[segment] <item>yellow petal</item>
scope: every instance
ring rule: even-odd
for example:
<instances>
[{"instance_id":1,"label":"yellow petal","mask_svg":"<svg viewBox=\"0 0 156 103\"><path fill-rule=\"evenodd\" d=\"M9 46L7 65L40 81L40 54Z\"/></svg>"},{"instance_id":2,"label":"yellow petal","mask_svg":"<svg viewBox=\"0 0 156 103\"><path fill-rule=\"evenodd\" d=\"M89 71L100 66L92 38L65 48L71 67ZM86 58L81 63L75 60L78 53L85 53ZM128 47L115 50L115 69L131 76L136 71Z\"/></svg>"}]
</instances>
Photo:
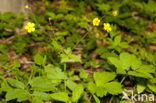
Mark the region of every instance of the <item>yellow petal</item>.
<instances>
[{"instance_id":1,"label":"yellow petal","mask_svg":"<svg viewBox=\"0 0 156 103\"><path fill-rule=\"evenodd\" d=\"M30 30L29 28L28 33L31 33L31 29Z\"/></svg>"},{"instance_id":2,"label":"yellow petal","mask_svg":"<svg viewBox=\"0 0 156 103\"><path fill-rule=\"evenodd\" d=\"M29 6L27 5L25 5L25 8L29 8Z\"/></svg>"},{"instance_id":3,"label":"yellow petal","mask_svg":"<svg viewBox=\"0 0 156 103\"><path fill-rule=\"evenodd\" d=\"M28 28L28 26L25 26L26 31Z\"/></svg>"},{"instance_id":4,"label":"yellow petal","mask_svg":"<svg viewBox=\"0 0 156 103\"><path fill-rule=\"evenodd\" d=\"M33 23L31 23L31 27L34 27L36 25Z\"/></svg>"}]
</instances>

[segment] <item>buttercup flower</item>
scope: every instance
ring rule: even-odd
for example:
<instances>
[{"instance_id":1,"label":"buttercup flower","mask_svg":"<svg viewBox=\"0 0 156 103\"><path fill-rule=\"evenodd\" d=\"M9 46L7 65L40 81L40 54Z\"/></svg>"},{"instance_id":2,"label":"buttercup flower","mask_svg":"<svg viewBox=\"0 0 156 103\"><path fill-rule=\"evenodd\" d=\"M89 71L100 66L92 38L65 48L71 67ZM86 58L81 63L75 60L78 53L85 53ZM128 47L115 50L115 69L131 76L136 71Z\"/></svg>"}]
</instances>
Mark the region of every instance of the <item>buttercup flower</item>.
<instances>
[{"instance_id":1,"label":"buttercup flower","mask_svg":"<svg viewBox=\"0 0 156 103\"><path fill-rule=\"evenodd\" d=\"M24 5L26 6L24 7L28 9L30 7L28 5Z\"/></svg>"},{"instance_id":2,"label":"buttercup flower","mask_svg":"<svg viewBox=\"0 0 156 103\"><path fill-rule=\"evenodd\" d=\"M51 21L53 19L49 17L49 21Z\"/></svg>"},{"instance_id":3,"label":"buttercup flower","mask_svg":"<svg viewBox=\"0 0 156 103\"><path fill-rule=\"evenodd\" d=\"M35 31L35 24L30 22L28 22L26 26L25 25L25 29L29 32L27 33L30 33Z\"/></svg>"},{"instance_id":4,"label":"buttercup flower","mask_svg":"<svg viewBox=\"0 0 156 103\"><path fill-rule=\"evenodd\" d=\"M93 25L95 26L99 26L100 20L101 19L95 18L93 20Z\"/></svg>"},{"instance_id":5,"label":"buttercup flower","mask_svg":"<svg viewBox=\"0 0 156 103\"><path fill-rule=\"evenodd\" d=\"M117 16L118 12L116 9L114 12L113 10L113 16Z\"/></svg>"},{"instance_id":6,"label":"buttercup flower","mask_svg":"<svg viewBox=\"0 0 156 103\"><path fill-rule=\"evenodd\" d=\"M104 30L107 30L105 31L109 32L113 29L111 28L109 23L104 23Z\"/></svg>"}]
</instances>

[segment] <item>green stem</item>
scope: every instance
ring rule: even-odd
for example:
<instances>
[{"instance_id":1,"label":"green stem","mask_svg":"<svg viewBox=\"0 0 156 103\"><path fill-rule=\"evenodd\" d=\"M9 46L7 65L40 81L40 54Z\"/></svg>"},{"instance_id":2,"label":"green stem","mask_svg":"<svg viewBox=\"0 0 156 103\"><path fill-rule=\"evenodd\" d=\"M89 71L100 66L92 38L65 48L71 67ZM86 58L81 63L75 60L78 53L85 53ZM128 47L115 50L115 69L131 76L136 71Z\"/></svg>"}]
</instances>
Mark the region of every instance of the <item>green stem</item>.
<instances>
[{"instance_id":1,"label":"green stem","mask_svg":"<svg viewBox=\"0 0 156 103\"><path fill-rule=\"evenodd\" d=\"M72 50L77 47L78 44L87 36L89 32L87 32L75 45L72 49Z\"/></svg>"},{"instance_id":2,"label":"green stem","mask_svg":"<svg viewBox=\"0 0 156 103\"><path fill-rule=\"evenodd\" d=\"M113 95L110 100L109 103L113 103L112 102L115 96Z\"/></svg>"},{"instance_id":3,"label":"green stem","mask_svg":"<svg viewBox=\"0 0 156 103\"><path fill-rule=\"evenodd\" d=\"M64 81L65 91L66 93L66 78L65 76ZM64 73L66 73L66 63L64 63Z\"/></svg>"},{"instance_id":4,"label":"green stem","mask_svg":"<svg viewBox=\"0 0 156 103\"><path fill-rule=\"evenodd\" d=\"M126 78L126 76L124 76L120 82L121 85Z\"/></svg>"}]
</instances>

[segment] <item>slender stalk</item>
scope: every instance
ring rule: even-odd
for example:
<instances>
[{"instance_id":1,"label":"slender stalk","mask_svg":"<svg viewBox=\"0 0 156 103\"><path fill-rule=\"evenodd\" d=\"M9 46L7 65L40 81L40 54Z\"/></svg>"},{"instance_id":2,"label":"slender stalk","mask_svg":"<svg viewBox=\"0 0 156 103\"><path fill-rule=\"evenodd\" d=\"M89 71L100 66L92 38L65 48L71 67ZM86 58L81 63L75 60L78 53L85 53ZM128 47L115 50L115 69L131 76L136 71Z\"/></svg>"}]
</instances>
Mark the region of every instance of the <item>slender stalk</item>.
<instances>
[{"instance_id":1,"label":"slender stalk","mask_svg":"<svg viewBox=\"0 0 156 103\"><path fill-rule=\"evenodd\" d=\"M66 93L66 78L65 76L64 81L65 91ZM64 73L66 73L66 63L64 63Z\"/></svg>"},{"instance_id":2,"label":"slender stalk","mask_svg":"<svg viewBox=\"0 0 156 103\"><path fill-rule=\"evenodd\" d=\"M126 78L126 76L124 76L120 82L121 85Z\"/></svg>"},{"instance_id":3,"label":"slender stalk","mask_svg":"<svg viewBox=\"0 0 156 103\"><path fill-rule=\"evenodd\" d=\"M87 32L75 45L72 49L72 50L77 47L78 44L87 36L89 32Z\"/></svg>"}]
</instances>

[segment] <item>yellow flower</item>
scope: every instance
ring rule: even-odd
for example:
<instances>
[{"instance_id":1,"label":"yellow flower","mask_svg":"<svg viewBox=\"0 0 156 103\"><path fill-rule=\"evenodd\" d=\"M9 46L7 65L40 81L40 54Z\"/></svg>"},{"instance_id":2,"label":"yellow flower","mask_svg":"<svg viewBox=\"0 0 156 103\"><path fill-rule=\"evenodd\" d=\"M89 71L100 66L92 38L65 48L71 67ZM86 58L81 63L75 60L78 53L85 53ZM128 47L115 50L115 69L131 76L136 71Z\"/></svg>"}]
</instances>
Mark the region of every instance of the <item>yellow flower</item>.
<instances>
[{"instance_id":1,"label":"yellow flower","mask_svg":"<svg viewBox=\"0 0 156 103\"><path fill-rule=\"evenodd\" d=\"M27 33L30 33L35 31L35 24L30 22L28 22L26 26L25 25L25 29L29 32Z\"/></svg>"},{"instance_id":2,"label":"yellow flower","mask_svg":"<svg viewBox=\"0 0 156 103\"><path fill-rule=\"evenodd\" d=\"M118 12L116 9L114 12L113 10L113 16L117 16Z\"/></svg>"},{"instance_id":3,"label":"yellow flower","mask_svg":"<svg viewBox=\"0 0 156 103\"><path fill-rule=\"evenodd\" d=\"M95 26L99 26L100 20L101 19L95 18L93 20L93 25Z\"/></svg>"},{"instance_id":4,"label":"yellow flower","mask_svg":"<svg viewBox=\"0 0 156 103\"><path fill-rule=\"evenodd\" d=\"M104 30L107 30L105 31L109 32L113 29L111 28L109 23L104 23Z\"/></svg>"},{"instance_id":5,"label":"yellow flower","mask_svg":"<svg viewBox=\"0 0 156 103\"><path fill-rule=\"evenodd\" d=\"M49 17L49 21L51 21L53 19Z\"/></svg>"},{"instance_id":6,"label":"yellow flower","mask_svg":"<svg viewBox=\"0 0 156 103\"><path fill-rule=\"evenodd\" d=\"M24 5L26 6L24 7L28 9L30 7L28 5Z\"/></svg>"}]
</instances>

